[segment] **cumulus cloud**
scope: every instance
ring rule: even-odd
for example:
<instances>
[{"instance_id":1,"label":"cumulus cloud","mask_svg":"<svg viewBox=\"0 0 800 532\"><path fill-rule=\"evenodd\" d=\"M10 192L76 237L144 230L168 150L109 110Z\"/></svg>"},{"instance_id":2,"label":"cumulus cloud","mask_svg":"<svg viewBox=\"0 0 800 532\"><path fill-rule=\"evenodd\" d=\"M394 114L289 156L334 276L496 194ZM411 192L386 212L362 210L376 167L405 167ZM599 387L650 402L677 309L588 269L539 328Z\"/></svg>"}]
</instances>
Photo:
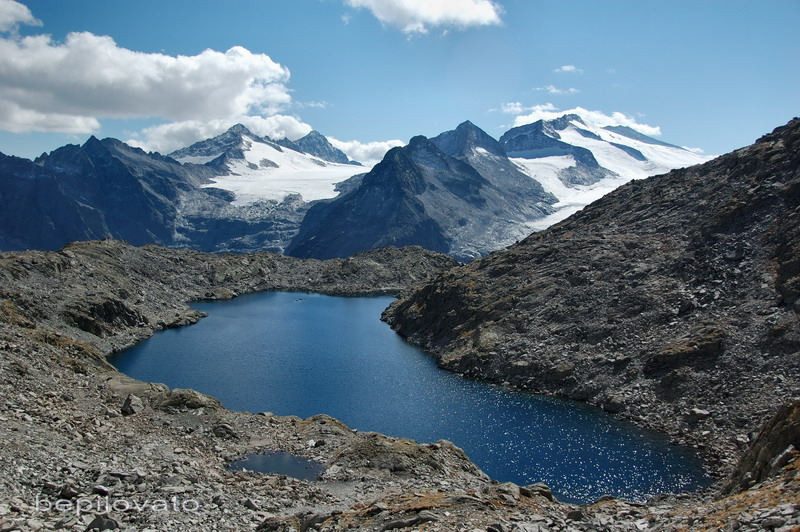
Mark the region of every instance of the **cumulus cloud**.
<instances>
[{"instance_id":1,"label":"cumulus cloud","mask_svg":"<svg viewBox=\"0 0 800 532\"><path fill-rule=\"evenodd\" d=\"M463 29L474 26L496 25L501 23L502 7L493 0L344 0L346 4L352 7L368 9L382 23L395 27L408 34L419 33L427 33L431 27L454 27Z\"/></svg>"},{"instance_id":2,"label":"cumulus cloud","mask_svg":"<svg viewBox=\"0 0 800 532\"><path fill-rule=\"evenodd\" d=\"M373 166L382 160L385 154L392 148L405 145L404 141L396 140L381 141L364 143L356 140L348 141L342 141L332 137L327 137L331 144L342 151L352 160L360 162L366 166Z\"/></svg>"},{"instance_id":3,"label":"cumulus cloud","mask_svg":"<svg viewBox=\"0 0 800 532\"><path fill-rule=\"evenodd\" d=\"M35 18L28 7L13 0L0 0L0 32L12 31L21 24L41 26L42 22Z\"/></svg>"},{"instance_id":4,"label":"cumulus cloud","mask_svg":"<svg viewBox=\"0 0 800 532\"><path fill-rule=\"evenodd\" d=\"M607 114L601 111L588 110L581 107L577 107L565 110L561 110L549 103L527 107L518 102L501 104L501 111L516 115L514 119L514 127L531 123L541 120L552 120L566 114L576 114L585 120L601 127L610 126L626 126L648 136L661 136L660 127L637 122L635 118L618 111Z\"/></svg>"},{"instance_id":5,"label":"cumulus cloud","mask_svg":"<svg viewBox=\"0 0 800 532\"><path fill-rule=\"evenodd\" d=\"M190 56L138 52L121 47L110 37L84 32L69 33L63 42L54 41L49 35L19 36L15 29L20 24L36 25L41 24L25 6L12 0L0 0L0 129L13 132L41 131L80 134L92 133L100 129L102 119L152 118L173 122L143 130L138 137L138 144L148 144L161 151L185 139L198 140L197 136L209 132L217 133L236 122L248 121L271 134L310 131L310 127L295 118L278 115L281 110L289 108L292 100L287 84L290 74L287 68L275 62L266 54L253 53L243 47L233 47L224 52L209 50ZM320 102L310 102L307 106L321 106Z\"/></svg>"},{"instance_id":6,"label":"cumulus cloud","mask_svg":"<svg viewBox=\"0 0 800 532\"><path fill-rule=\"evenodd\" d=\"M541 91L545 91L550 94L557 95L568 95L580 93L580 89L573 88L561 89L553 85L548 85L544 87L539 87L534 90Z\"/></svg>"},{"instance_id":7,"label":"cumulus cloud","mask_svg":"<svg viewBox=\"0 0 800 532\"><path fill-rule=\"evenodd\" d=\"M559 67L554 70L555 73L573 73L578 74L583 73L583 70L573 65L564 65Z\"/></svg>"},{"instance_id":8,"label":"cumulus cloud","mask_svg":"<svg viewBox=\"0 0 800 532\"><path fill-rule=\"evenodd\" d=\"M10 130L64 130L63 120L56 121L52 127L46 127L43 122L27 123L23 120L31 114L72 116L75 121L67 127L74 131L98 118L158 117L171 120L212 119L256 113L274 113L292 101L285 83L289 77L289 71L263 54L255 54L241 47L234 47L225 52L207 50L195 56L173 56L137 52L118 47L112 38L85 33L70 33L63 44L54 43L49 36L40 35L19 39L0 39L0 102L28 112L6 115L0 127Z\"/></svg>"},{"instance_id":9,"label":"cumulus cloud","mask_svg":"<svg viewBox=\"0 0 800 532\"><path fill-rule=\"evenodd\" d=\"M295 140L309 133L313 128L296 117L278 114L266 117L256 116L241 116L237 118L231 118L211 120L189 120L162 124L145 128L142 132L125 141L130 145L139 147L147 151L157 151L161 153L169 153L175 150L192 144L198 141L213 137L222 133L237 123L241 123L256 135L269 137L277 140L285 138Z\"/></svg>"}]
</instances>

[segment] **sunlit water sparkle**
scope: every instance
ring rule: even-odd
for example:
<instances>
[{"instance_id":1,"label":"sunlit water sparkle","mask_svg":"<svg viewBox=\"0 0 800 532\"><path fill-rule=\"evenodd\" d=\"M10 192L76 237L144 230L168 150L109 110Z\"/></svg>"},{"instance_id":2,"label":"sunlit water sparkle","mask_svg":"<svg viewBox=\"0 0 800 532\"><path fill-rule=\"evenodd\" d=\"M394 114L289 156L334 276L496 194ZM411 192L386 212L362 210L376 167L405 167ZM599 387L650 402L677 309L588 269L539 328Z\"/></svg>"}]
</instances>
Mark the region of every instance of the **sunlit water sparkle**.
<instances>
[{"instance_id":1,"label":"sunlit water sparkle","mask_svg":"<svg viewBox=\"0 0 800 532\"><path fill-rule=\"evenodd\" d=\"M465 450L472 460L494 479L522 484L545 482L562 501L587 503L607 494L639 501L658 493L673 493L701 489L710 483L699 459L687 450L669 445L666 439L615 418L598 409L578 403L517 392L465 379L437 368L432 357L401 340L379 317L392 298L347 298L295 293L265 293L243 296L230 301L194 304L210 316L189 327L167 330L111 359L113 364L133 378L164 383L171 387L190 388L218 397L228 409L306 417L322 413L338 418L352 427L427 442L446 438Z\"/></svg>"}]
</instances>

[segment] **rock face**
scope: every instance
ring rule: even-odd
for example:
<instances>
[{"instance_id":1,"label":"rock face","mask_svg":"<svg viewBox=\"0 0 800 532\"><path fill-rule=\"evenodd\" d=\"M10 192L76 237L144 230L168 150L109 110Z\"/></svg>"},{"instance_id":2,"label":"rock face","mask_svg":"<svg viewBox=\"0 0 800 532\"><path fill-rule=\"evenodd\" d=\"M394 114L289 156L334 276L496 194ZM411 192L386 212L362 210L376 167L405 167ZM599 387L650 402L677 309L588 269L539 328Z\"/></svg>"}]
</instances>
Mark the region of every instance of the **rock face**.
<instances>
[{"instance_id":1,"label":"rock face","mask_svg":"<svg viewBox=\"0 0 800 532\"><path fill-rule=\"evenodd\" d=\"M294 145L302 151L309 154L314 155L324 160L335 163L359 165L361 164L351 160L340 150L331 145L326 137L316 131L312 131L305 136L293 142Z\"/></svg>"},{"instance_id":2,"label":"rock face","mask_svg":"<svg viewBox=\"0 0 800 532\"><path fill-rule=\"evenodd\" d=\"M123 239L137 245L156 244L174 247L188 247L208 251L234 251L241 252L261 250L282 251L297 231L308 204L295 197L288 197L282 201L263 201L241 206L233 204L234 195L227 191L204 187L218 171L215 167L194 164L184 165L171 158L152 153L148 154L114 139L99 140L92 137L82 146L68 145L32 161L0 155L0 196L7 207L0 215L0 249L58 249L69 242L105 238ZM235 134L219 140L220 145L233 141Z\"/></svg>"},{"instance_id":3,"label":"rock face","mask_svg":"<svg viewBox=\"0 0 800 532\"><path fill-rule=\"evenodd\" d=\"M328 258L346 256L358 251L389 245L417 245L449 254L460 260L475 258L527 234L524 223L550 212L549 205L556 200L534 181L522 174L505 156L497 142L467 121L454 131L429 140L423 136L414 137L406 147L392 149L374 169L364 177L355 189L329 202L321 202L310 209L296 237L287 250L288 254L300 257Z\"/></svg>"},{"instance_id":4,"label":"rock face","mask_svg":"<svg viewBox=\"0 0 800 532\"><path fill-rule=\"evenodd\" d=\"M742 458L723 489L723 493L733 493L743 491L776 475L800 455L800 400L785 405L773 416L761 430L753 443Z\"/></svg>"},{"instance_id":5,"label":"rock face","mask_svg":"<svg viewBox=\"0 0 800 532\"><path fill-rule=\"evenodd\" d=\"M706 446L710 454L732 466L728 453L746 444L748 435L780 404L791 398L800 388L800 327L798 323L798 234L800 195L800 120L793 121L750 146L699 166L627 184L563 222L502 251L442 274L432 283L392 304L384 318L404 337L435 354L442 366L470 377L508 383L527 390L556 394L598 404L647 426L670 432L676 439Z\"/></svg>"},{"instance_id":6,"label":"rock face","mask_svg":"<svg viewBox=\"0 0 800 532\"><path fill-rule=\"evenodd\" d=\"M0 249L11 250L32 247L55 249L70 241L98 238L106 234L107 229L101 213L76 201L61 186L55 174L29 160L0 154L0 198L4 206L0 213Z\"/></svg>"}]
</instances>

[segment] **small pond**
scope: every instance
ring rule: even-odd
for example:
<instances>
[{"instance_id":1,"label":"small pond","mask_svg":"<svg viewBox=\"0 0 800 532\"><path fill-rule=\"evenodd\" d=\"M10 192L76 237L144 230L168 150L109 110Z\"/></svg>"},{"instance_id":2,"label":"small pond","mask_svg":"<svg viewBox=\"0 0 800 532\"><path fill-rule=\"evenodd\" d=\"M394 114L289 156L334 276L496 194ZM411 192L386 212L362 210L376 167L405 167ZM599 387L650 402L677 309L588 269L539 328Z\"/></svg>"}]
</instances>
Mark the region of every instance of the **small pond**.
<instances>
[{"instance_id":1,"label":"small pond","mask_svg":"<svg viewBox=\"0 0 800 532\"><path fill-rule=\"evenodd\" d=\"M326 469L323 464L281 451L273 451L260 454L251 454L240 460L234 461L227 466L229 470L250 471L268 474L272 473L284 475L298 479L314 481L319 479Z\"/></svg>"}]
</instances>

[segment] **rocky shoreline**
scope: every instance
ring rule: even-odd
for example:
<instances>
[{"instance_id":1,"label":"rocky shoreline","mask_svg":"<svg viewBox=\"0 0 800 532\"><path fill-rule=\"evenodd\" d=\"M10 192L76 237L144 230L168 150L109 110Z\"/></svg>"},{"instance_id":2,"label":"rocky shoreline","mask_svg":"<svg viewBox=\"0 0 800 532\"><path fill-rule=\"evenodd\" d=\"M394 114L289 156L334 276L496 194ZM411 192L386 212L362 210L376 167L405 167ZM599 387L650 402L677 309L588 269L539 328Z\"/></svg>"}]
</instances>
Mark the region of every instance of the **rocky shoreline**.
<instances>
[{"instance_id":1,"label":"rocky shoreline","mask_svg":"<svg viewBox=\"0 0 800 532\"><path fill-rule=\"evenodd\" d=\"M782 404L800 398L800 322L798 318L798 192L800 188L800 120L795 120L752 145L704 164L625 185L563 222L502 251L447 272L391 305L383 316L400 335L435 354L441 366L462 375L539 393L553 394L593 404L643 426L669 434L676 443L701 449L718 475L729 474L737 459L753 441L760 426Z\"/></svg>"},{"instance_id":2,"label":"rocky shoreline","mask_svg":"<svg viewBox=\"0 0 800 532\"><path fill-rule=\"evenodd\" d=\"M719 523L737 522L742 530L800 526L797 453L785 455L785 465L757 459L739 474L748 490L736 484L723 499L710 494L658 498L644 506L606 497L591 505L579 506L555 502L546 486L499 484L486 477L458 448L445 441L427 444L352 430L326 415L307 419L226 411L215 399L190 390L169 390L165 386L133 380L110 368L104 357L162 329L191 323L202 317L186 305L190 300L227 298L259 290L292 290L351 295L402 292L415 282L429 282L438 272L455 266L451 259L419 249L385 249L329 261L298 260L266 253L251 255L217 255L152 247L136 248L114 240L72 244L58 252L0 253L0 438L0 531L25 530L347 530L479 530L483 531L720 529ZM320 482L225 470L226 463L249 453L278 450L319 461L328 468ZM791 428L798 425L797 411L789 412L790 423L776 423L763 439L769 452L795 437ZM747 474L759 482L750 487Z\"/></svg>"}]
</instances>

